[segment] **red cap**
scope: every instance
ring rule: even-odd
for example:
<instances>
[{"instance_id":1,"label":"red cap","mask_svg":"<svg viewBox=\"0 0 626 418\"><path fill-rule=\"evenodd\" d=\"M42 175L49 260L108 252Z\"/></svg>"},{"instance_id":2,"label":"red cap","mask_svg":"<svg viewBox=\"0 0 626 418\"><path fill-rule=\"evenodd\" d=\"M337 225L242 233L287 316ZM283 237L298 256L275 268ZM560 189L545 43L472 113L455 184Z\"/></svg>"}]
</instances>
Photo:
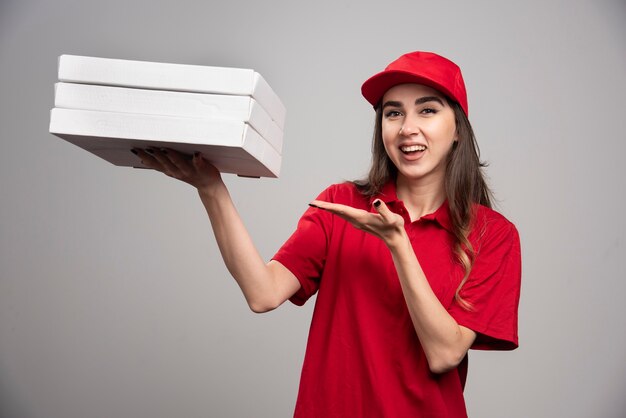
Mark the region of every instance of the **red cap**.
<instances>
[{"instance_id":1,"label":"red cap","mask_svg":"<svg viewBox=\"0 0 626 418\"><path fill-rule=\"evenodd\" d=\"M396 85L407 83L418 83L434 88L460 104L466 115L468 114L467 94L460 68L453 62L439 55L429 52L416 51L403 55L387 66L385 70L369 78L362 86L362 94L369 103L376 107L387 90Z\"/></svg>"}]
</instances>

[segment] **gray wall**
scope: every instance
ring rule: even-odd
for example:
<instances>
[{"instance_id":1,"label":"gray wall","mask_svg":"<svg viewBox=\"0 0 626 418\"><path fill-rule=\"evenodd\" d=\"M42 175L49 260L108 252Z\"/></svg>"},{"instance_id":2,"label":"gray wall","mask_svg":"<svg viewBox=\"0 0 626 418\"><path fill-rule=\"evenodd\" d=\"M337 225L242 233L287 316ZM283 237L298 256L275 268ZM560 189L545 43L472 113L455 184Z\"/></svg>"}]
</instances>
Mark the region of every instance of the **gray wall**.
<instances>
[{"instance_id":1,"label":"gray wall","mask_svg":"<svg viewBox=\"0 0 626 418\"><path fill-rule=\"evenodd\" d=\"M65 53L170 62L254 68L266 77L288 107L282 178L277 180L224 177L263 257L269 258L291 232L309 200L328 184L361 176L368 166L373 113L358 90L362 81L404 52L419 49L437 51L457 61L463 68L469 92L471 116L502 212L519 226L523 243L524 273L520 318L521 347L515 352L472 352L467 397L472 417L622 417L626 415L626 310L624 157L626 153L624 105L626 94L626 7L623 0L495 2L343 1L256 1L0 0L0 228L0 416L16 418L181 417L287 417L292 413L312 308L287 305L267 315L252 315L222 263L196 191L157 173L115 167L47 133L58 55Z\"/></svg>"}]
</instances>

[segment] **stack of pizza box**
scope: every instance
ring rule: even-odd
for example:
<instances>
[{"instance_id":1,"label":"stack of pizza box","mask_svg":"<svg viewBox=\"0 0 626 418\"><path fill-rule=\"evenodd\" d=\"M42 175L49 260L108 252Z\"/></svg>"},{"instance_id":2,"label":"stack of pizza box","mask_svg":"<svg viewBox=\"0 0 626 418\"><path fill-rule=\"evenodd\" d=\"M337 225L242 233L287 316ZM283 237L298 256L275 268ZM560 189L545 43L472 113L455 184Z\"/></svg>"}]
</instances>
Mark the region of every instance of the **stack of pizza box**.
<instances>
[{"instance_id":1,"label":"stack of pizza box","mask_svg":"<svg viewBox=\"0 0 626 418\"><path fill-rule=\"evenodd\" d=\"M130 151L135 148L170 148L189 156L199 152L222 172L249 177L278 177L281 166L285 108L280 99L260 74L250 69L175 64L67 55L59 56L58 82L55 86L55 106L51 111L50 132L118 166L142 167L141 160Z\"/></svg>"}]
</instances>

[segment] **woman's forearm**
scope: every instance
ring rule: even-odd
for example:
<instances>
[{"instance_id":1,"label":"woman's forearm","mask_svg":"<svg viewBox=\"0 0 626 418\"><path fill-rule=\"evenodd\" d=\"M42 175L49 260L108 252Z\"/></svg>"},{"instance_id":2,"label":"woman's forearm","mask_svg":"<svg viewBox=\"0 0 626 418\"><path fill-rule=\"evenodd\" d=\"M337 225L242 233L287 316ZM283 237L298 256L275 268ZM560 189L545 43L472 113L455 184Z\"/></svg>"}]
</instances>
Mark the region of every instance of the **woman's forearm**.
<instances>
[{"instance_id":1,"label":"woman's forearm","mask_svg":"<svg viewBox=\"0 0 626 418\"><path fill-rule=\"evenodd\" d=\"M414 327L427 358L431 371L438 373L447 371L457 366L464 357L475 338L475 333L467 328L460 326L442 305L432 290L415 254L412 246L407 236L403 234L401 238L396 240L395 244L389 246L402 288L405 299Z\"/></svg>"},{"instance_id":2,"label":"woman's forearm","mask_svg":"<svg viewBox=\"0 0 626 418\"><path fill-rule=\"evenodd\" d=\"M218 185L214 185L210 188L198 189L200 197L209 217L217 243L227 268L240 287L251 309L255 312L265 312L276 308L297 291L300 285L296 278L283 266L276 262L264 263L240 217L225 185L220 181Z\"/></svg>"}]
</instances>

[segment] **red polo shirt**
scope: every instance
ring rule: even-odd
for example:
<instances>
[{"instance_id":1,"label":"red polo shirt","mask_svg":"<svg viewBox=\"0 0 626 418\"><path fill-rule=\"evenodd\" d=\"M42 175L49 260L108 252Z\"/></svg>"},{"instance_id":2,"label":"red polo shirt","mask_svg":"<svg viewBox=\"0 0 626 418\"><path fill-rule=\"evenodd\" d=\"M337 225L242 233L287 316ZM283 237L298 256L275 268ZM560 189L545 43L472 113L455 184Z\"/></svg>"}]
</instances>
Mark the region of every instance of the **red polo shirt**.
<instances>
[{"instance_id":1,"label":"red polo shirt","mask_svg":"<svg viewBox=\"0 0 626 418\"><path fill-rule=\"evenodd\" d=\"M290 300L300 306L314 294L318 294L311 325L294 417L365 417L466 417L463 390L467 368L467 357L455 370L437 375L430 372L425 355L413 327L390 252L381 240L352 226L340 218L322 210L311 208L301 217L297 229L274 257L298 278L302 287ZM465 310L454 299L455 292L463 276L463 269L455 260L447 203L433 213L411 222L403 203L396 198L395 184L389 183L379 197L393 210L404 217L406 229L418 259L434 292L458 323L478 333L473 349L513 349L517 347L517 310L519 298L521 269L519 237L515 227L499 213L482 206L478 207L476 221L469 238L477 254L471 274L462 291L462 296L474 306L472 311ZM317 199L372 211L372 199L364 198L350 182L329 187Z\"/></svg>"}]
</instances>

